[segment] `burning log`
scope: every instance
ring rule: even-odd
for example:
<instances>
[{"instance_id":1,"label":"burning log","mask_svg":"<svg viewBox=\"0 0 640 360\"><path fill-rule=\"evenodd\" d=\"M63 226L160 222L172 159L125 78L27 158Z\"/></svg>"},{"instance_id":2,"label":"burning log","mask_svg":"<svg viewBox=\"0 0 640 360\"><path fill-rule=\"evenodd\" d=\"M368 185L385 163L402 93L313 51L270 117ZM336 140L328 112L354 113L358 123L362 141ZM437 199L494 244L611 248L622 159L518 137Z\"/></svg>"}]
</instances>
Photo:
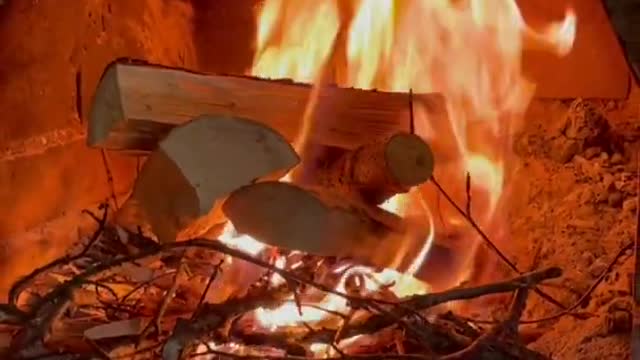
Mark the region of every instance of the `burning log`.
<instances>
[{"instance_id":1,"label":"burning log","mask_svg":"<svg viewBox=\"0 0 640 360\"><path fill-rule=\"evenodd\" d=\"M279 182L263 182L243 187L231 193L222 206L222 211L240 233L244 233L270 245L307 252L316 255L350 257L383 266L388 266L389 258L394 255L393 251L409 232L401 218L378 207L371 207L327 190L318 188L304 189L295 185Z\"/></svg>"},{"instance_id":2,"label":"burning log","mask_svg":"<svg viewBox=\"0 0 640 360\"><path fill-rule=\"evenodd\" d=\"M289 143L275 131L261 124L247 120L225 117L202 116L183 126L174 129L159 145L158 149L149 156L138 177L131 196L118 214L118 222L123 225L132 224L139 225L141 216L151 227L160 242L173 241L177 238L200 236L217 222L215 202L235 189L267 176L281 176L298 163L299 158Z\"/></svg>"},{"instance_id":3,"label":"burning log","mask_svg":"<svg viewBox=\"0 0 640 360\"><path fill-rule=\"evenodd\" d=\"M172 128L203 114L232 116L253 119L275 129L292 143L298 136L311 90L311 86L284 81L273 81L254 78L199 74L183 70L149 65L134 65L115 62L110 65L105 71L95 94L89 120L88 145L96 147L124 150L151 151ZM353 149L368 142L387 138L395 132L410 131L409 100L406 94L390 93L333 87L325 87L320 90L318 103L311 120L317 126L310 140L320 144ZM438 94L413 95L414 104L422 106L433 121L440 122L447 116L443 97Z\"/></svg>"},{"instance_id":4,"label":"burning log","mask_svg":"<svg viewBox=\"0 0 640 360\"><path fill-rule=\"evenodd\" d=\"M370 143L345 153L340 158L318 174L319 184L345 194L350 194L368 203L379 204L396 194L406 192L412 187L423 183L431 177L434 167L434 156L429 146L417 135L406 133L398 133L383 141Z\"/></svg>"}]
</instances>

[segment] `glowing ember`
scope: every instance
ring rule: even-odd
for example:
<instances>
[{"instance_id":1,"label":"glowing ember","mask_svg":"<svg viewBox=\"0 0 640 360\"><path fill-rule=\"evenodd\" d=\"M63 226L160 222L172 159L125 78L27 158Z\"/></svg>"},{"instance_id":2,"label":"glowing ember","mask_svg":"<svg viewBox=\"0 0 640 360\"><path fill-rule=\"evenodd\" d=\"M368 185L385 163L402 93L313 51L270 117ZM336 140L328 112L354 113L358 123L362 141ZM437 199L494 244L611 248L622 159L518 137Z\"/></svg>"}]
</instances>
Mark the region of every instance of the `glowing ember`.
<instances>
[{"instance_id":1,"label":"glowing ember","mask_svg":"<svg viewBox=\"0 0 640 360\"><path fill-rule=\"evenodd\" d=\"M258 18L257 48L252 75L269 78L289 78L297 81L318 83L326 66L332 66L337 78L332 80L343 86L405 92L439 92L445 96L449 115L448 129L453 135L451 141L460 156L445 174L436 173L439 178L447 177L450 184L463 183L466 172L472 177L472 196L487 200L474 203L474 214L478 214L480 224L486 224L492 218L503 191L505 148L512 125L525 111L535 87L523 78L521 68L521 55L524 48L543 49L563 56L571 49L575 35L576 19L570 10L564 20L538 31L528 28L514 0L465 0L461 1L435 0L424 1L354 0L347 2L353 11L351 19L343 13L336 0L266 0ZM375 292L385 285L394 284L389 288L399 297L428 291L428 286L413 277L427 255L435 236L431 210L414 189L410 194L397 196L381 206L402 215L409 201L420 201L430 225L430 233L418 254L404 273L391 270L376 271L360 266L347 269L335 289L344 292L348 275L360 273L365 292ZM292 299L276 309L259 309L254 315L267 329L324 320L331 315L319 308L340 312L349 311L345 299L338 296L329 295L313 306L303 305L301 315ZM266 249L264 245L249 237L236 235L229 224L222 239L226 243L255 255ZM427 140L437 142L441 136L425 116L420 103L415 103L416 131ZM400 263L410 252L408 247L400 249L396 263ZM327 349L326 344L315 344L313 351L318 353ZM345 50L344 59L334 59L340 46ZM316 102L312 94L307 112L312 112ZM303 142L311 125L305 124L301 137ZM275 265L283 267L286 259L278 258ZM273 277L272 284L283 283L283 278ZM452 217L447 222L454 223L460 219ZM337 34L345 30L344 39ZM346 40L346 44L339 44L338 39ZM470 245L469 250L472 256L474 246Z\"/></svg>"}]
</instances>

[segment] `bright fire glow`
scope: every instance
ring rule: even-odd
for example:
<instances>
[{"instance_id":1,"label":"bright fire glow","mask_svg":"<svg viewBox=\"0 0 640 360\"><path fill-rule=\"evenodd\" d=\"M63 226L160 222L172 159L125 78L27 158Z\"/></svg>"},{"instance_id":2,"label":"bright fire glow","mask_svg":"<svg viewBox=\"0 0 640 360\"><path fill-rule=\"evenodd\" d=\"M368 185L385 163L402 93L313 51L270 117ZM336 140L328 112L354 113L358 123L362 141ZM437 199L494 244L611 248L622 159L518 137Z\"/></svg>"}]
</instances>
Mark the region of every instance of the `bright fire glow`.
<instances>
[{"instance_id":1,"label":"bright fire glow","mask_svg":"<svg viewBox=\"0 0 640 360\"><path fill-rule=\"evenodd\" d=\"M334 74L332 81L347 87L417 93L440 92L446 99L449 122L444 130L450 133L452 152L459 154L453 164L446 165L447 173L435 172L440 179L446 178L447 184L463 183L466 172L471 176L473 197L487 200L473 203L476 220L483 225L492 219L503 191L505 179L504 164L513 123L522 116L536 88L522 76L521 58L524 48L548 51L560 56L566 55L572 48L576 30L576 17L569 9L563 21L535 30L527 26L514 0L425 0L421 1L385 0L342 0L339 8L337 0L266 0L257 19L257 46L252 75L268 78L289 78L297 81L317 83L328 74ZM355 272L363 274L365 291L376 291L384 284L395 283L392 289L399 297L427 291L428 286L412 277L423 262L435 237L432 204L423 204L424 214L430 222L430 233L418 255L404 273L388 270L377 272L365 267L352 267L342 278L336 289L343 292L347 276ZM292 300L275 309L256 311L257 319L267 328L319 321L329 316L326 312L305 305L301 316ZM414 105L417 133L431 143L441 141L443 130L430 123L425 109L417 101ZM238 236L229 224L221 240L253 254L259 254L266 246L246 236ZM333 311L348 312L347 304L343 298L329 294L317 306ZM408 200L416 201L416 196L400 195L382 206L401 215ZM318 106L312 92L307 112ZM449 223L460 222L459 218L450 215ZM309 132L302 131L302 143ZM400 252L400 260L409 253ZM283 267L284 258L276 262ZM470 256L475 246L469 245ZM303 127L310 130L310 123Z\"/></svg>"}]
</instances>

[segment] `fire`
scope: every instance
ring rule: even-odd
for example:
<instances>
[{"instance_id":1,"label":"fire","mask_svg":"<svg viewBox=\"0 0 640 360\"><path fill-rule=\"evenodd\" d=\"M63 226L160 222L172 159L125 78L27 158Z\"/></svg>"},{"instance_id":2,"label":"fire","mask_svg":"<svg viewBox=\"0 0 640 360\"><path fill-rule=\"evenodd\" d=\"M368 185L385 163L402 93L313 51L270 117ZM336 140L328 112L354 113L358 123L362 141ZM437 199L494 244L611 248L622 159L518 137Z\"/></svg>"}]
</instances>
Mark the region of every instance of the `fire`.
<instances>
[{"instance_id":1,"label":"fire","mask_svg":"<svg viewBox=\"0 0 640 360\"><path fill-rule=\"evenodd\" d=\"M324 64L329 57L339 27L337 2L333 1L299 0L294 2L282 0L266 1L261 13L261 20L258 24L256 54L260 55L253 67L254 71L265 77L278 78L290 78L306 82L312 82L316 80ZM304 29L304 31L286 31L282 27L282 23L297 29ZM313 12L306 11L314 8Z\"/></svg>"},{"instance_id":2,"label":"fire","mask_svg":"<svg viewBox=\"0 0 640 360\"><path fill-rule=\"evenodd\" d=\"M333 81L342 86L402 92L439 92L445 96L449 119L445 130L452 134L450 141L458 155L455 162L446 167L446 173L435 172L439 178L447 178L449 184L464 183L465 174L470 173L472 197L487 200L473 203L480 224L487 224L495 214L505 183L505 149L514 124L524 113L536 87L522 76L521 59L523 49L541 49L562 56L570 52L576 33L576 17L569 8L563 21L551 24L543 29L532 29L527 25L514 0L430 0L418 1L382 0L345 0L338 5L338 0L266 0L259 14L257 24L257 48L251 75L268 78L285 78L317 84L328 74L334 74ZM388 270L377 272L367 267L354 267L345 272L335 290L344 291L346 278L353 273L362 274L366 291L374 292L385 284L394 283L392 290L400 297L427 291L429 286L413 278L428 253L436 234L431 225L431 233L425 241L422 250L404 273ZM313 307L303 305L301 315L292 300L273 310L260 309L254 316L267 328L325 320L330 314L317 308L341 312L349 311L346 301L339 296L329 295ZM430 123L420 103L414 103L416 132L430 142L442 141L441 126ZM232 226L228 225L222 240L253 254L259 254L266 246L253 239L235 234ZM397 196L382 206L401 215L409 201L423 201L415 188L410 194ZM431 204L423 204L424 214L433 226ZM300 142L304 142L311 125L305 123ZM312 112L316 102L312 92L307 112ZM459 218L451 216L449 223L460 222ZM284 259L277 259L276 263L283 267Z\"/></svg>"}]
</instances>

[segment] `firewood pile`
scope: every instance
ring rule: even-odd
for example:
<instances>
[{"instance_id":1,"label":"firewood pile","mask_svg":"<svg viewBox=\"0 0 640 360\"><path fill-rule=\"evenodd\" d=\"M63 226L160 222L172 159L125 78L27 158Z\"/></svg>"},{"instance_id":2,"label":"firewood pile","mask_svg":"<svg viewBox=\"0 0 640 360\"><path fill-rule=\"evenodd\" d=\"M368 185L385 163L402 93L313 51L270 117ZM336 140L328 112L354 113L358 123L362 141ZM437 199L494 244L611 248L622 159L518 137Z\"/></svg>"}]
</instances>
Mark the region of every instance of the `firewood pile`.
<instances>
[{"instance_id":1,"label":"firewood pile","mask_svg":"<svg viewBox=\"0 0 640 360\"><path fill-rule=\"evenodd\" d=\"M100 226L92 238L65 257L40 268L13 285L8 302L0 308L3 325L12 335L11 346L4 358L75 359L179 359L188 357L231 359L301 359L312 358L361 359L411 358L417 359L544 359L542 355L530 351L518 341L518 323L530 290L541 282L562 275L559 268L544 269L485 286L452 289L444 292L398 298L384 288L374 293L369 293L359 285L359 273L347 278L346 292L340 293L334 290L338 276L334 271L339 264L338 259L288 252L285 266L275 266L267 256L254 257L214 240L198 239L162 244L143 236L106 223L106 208L102 217L95 216ZM322 323L271 328L257 324L256 310L273 308L292 301L300 308L317 300L322 293L329 293L346 300L352 310L346 314L330 313ZM506 292L515 292L511 309L499 323L487 328L476 326L450 312L430 314L430 309L447 302ZM257 282L222 301L213 304L206 301L208 295L225 290L215 287L216 279L225 277L224 259L228 256L264 269ZM323 352L316 353L319 344L327 344ZM273 281L278 275L283 281Z\"/></svg>"},{"instance_id":2,"label":"firewood pile","mask_svg":"<svg viewBox=\"0 0 640 360\"><path fill-rule=\"evenodd\" d=\"M103 78L111 84L98 89L96 112L90 122L91 141L106 139L124 150L152 151L142 168L130 197L111 217L108 205L102 207L103 214L88 213L97 222L97 231L66 256L37 269L14 284L7 303L0 305L0 333L8 344L2 358L19 359L316 359L546 359L543 355L529 350L519 336L519 324L531 291L562 307L537 286L543 282L563 275L557 266L526 273L516 268L489 239L466 211L454 202L432 175L435 160L428 144L409 132L398 131L349 148L312 181L303 183L277 181L298 165L300 158L285 135L270 126L236 117L205 115L176 126L153 126L152 111L143 105L144 114L119 114L140 126L113 126L115 109L104 109L114 104L113 79ZM377 270L389 265L396 242L416 232L415 225L377 205L389 198L430 180L485 242L515 274L513 278L483 285L403 296L393 291L393 281L371 286ZM448 303L496 294L512 294L510 307L490 323L479 323L445 310ZM252 237L268 245L252 254L210 235L220 233L220 224L232 224L240 236ZM299 316L308 310L321 314L310 321ZM348 305L336 310L329 300Z\"/></svg>"}]
</instances>

